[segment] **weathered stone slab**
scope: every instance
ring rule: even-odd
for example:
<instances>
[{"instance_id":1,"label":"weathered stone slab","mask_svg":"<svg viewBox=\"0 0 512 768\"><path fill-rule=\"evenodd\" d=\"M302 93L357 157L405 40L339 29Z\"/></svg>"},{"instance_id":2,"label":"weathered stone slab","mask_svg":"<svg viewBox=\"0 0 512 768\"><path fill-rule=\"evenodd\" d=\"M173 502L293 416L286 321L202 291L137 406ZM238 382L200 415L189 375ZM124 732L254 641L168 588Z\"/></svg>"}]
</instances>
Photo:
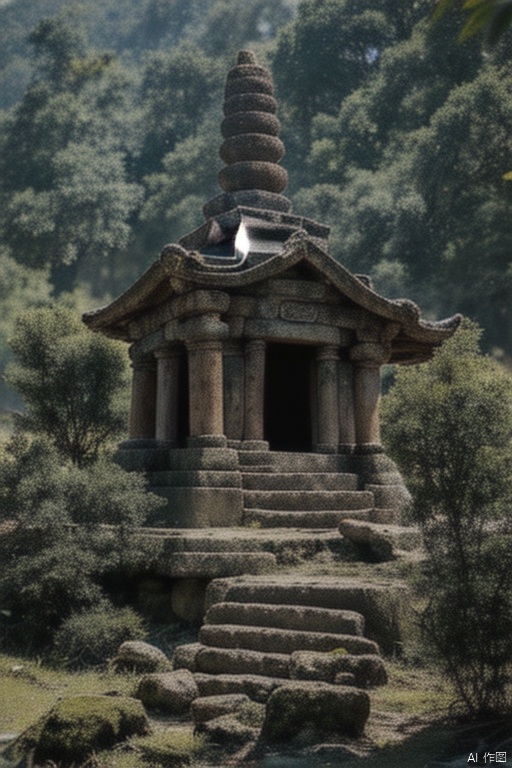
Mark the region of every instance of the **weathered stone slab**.
<instances>
[{"instance_id":1,"label":"weathered stone slab","mask_svg":"<svg viewBox=\"0 0 512 768\"><path fill-rule=\"evenodd\" d=\"M246 509L244 512L243 521L246 526L255 523L265 528L272 528L299 527L313 529L328 529L337 528L341 520L345 517L366 520L370 519L372 509L344 510L325 510L291 511L260 509Z\"/></svg>"},{"instance_id":2,"label":"weathered stone slab","mask_svg":"<svg viewBox=\"0 0 512 768\"><path fill-rule=\"evenodd\" d=\"M233 694L221 694L196 698L192 704L191 710L194 723L199 723L208 721L221 716L237 712L243 705L247 704L251 701L247 695L239 693Z\"/></svg>"},{"instance_id":3,"label":"weathered stone slab","mask_svg":"<svg viewBox=\"0 0 512 768\"><path fill-rule=\"evenodd\" d=\"M200 692L200 696L206 696L241 693L246 695L252 700L262 703L266 702L273 690L286 682L285 679L253 674L209 674L196 672L194 676Z\"/></svg>"},{"instance_id":4,"label":"weathered stone slab","mask_svg":"<svg viewBox=\"0 0 512 768\"><path fill-rule=\"evenodd\" d=\"M358 480L355 474L344 473L304 472L271 473L243 472L243 487L247 490L303 491L307 490L312 491L356 491Z\"/></svg>"},{"instance_id":5,"label":"weathered stone slab","mask_svg":"<svg viewBox=\"0 0 512 768\"><path fill-rule=\"evenodd\" d=\"M141 700L147 709L175 715L186 714L190 709L192 703L199 695L199 690L192 673L186 669L180 669L170 672L145 675L140 681L137 690L136 697Z\"/></svg>"},{"instance_id":6,"label":"weathered stone slab","mask_svg":"<svg viewBox=\"0 0 512 768\"><path fill-rule=\"evenodd\" d=\"M212 470L193 470L185 471L180 471L154 472L148 475L148 479L150 486L187 487L234 487L236 488L241 486L241 476L238 471Z\"/></svg>"},{"instance_id":7,"label":"weathered stone slab","mask_svg":"<svg viewBox=\"0 0 512 768\"><path fill-rule=\"evenodd\" d=\"M299 650L324 651L331 651L342 648L344 652L359 654L374 654L380 652L376 643L361 636L316 632L309 632L269 627L249 627L237 625L228 625L209 624L201 626L198 640L205 645L226 648L242 648L267 653L289 654Z\"/></svg>"},{"instance_id":8,"label":"weathered stone slab","mask_svg":"<svg viewBox=\"0 0 512 768\"><path fill-rule=\"evenodd\" d=\"M244 508L268 509L277 511L282 510L299 510L303 511L314 510L340 510L371 509L374 505L373 494L364 491L328 490L297 491L281 490L264 491L260 490L244 491Z\"/></svg>"},{"instance_id":9,"label":"weathered stone slab","mask_svg":"<svg viewBox=\"0 0 512 768\"><path fill-rule=\"evenodd\" d=\"M204 624L238 624L246 626L269 627L308 632L315 632L345 634L364 636L364 618L361 614L351 611L318 608L307 606L279 605L268 605L257 603L226 602L213 604L207 612L204 619Z\"/></svg>"},{"instance_id":10,"label":"weathered stone slab","mask_svg":"<svg viewBox=\"0 0 512 768\"><path fill-rule=\"evenodd\" d=\"M344 737L359 737L363 734L365 725L370 713L370 701L366 692L350 687L336 686L320 683L295 682L285 685L275 690L270 697L266 706L266 715L261 734L262 740L268 743L286 742L300 737L301 743L318 741L328 736L338 735Z\"/></svg>"},{"instance_id":11,"label":"weathered stone slab","mask_svg":"<svg viewBox=\"0 0 512 768\"><path fill-rule=\"evenodd\" d=\"M269 552L176 552L167 559L160 558L155 567L159 575L164 575L179 578L206 578L210 579L228 575L239 575L248 573L259 574L272 571L276 567L277 561L275 555Z\"/></svg>"},{"instance_id":12,"label":"weathered stone slab","mask_svg":"<svg viewBox=\"0 0 512 768\"><path fill-rule=\"evenodd\" d=\"M151 487L153 492L167 499L169 503L167 509L159 513L158 520L167 527L190 528L198 528L236 526L242 524L243 498L241 488L215 488L193 487L170 488L162 487Z\"/></svg>"},{"instance_id":13,"label":"weathered stone slab","mask_svg":"<svg viewBox=\"0 0 512 768\"><path fill-rule=\"evenodd\" d=\"M255 650L227 648L218 648L202 646L199 650L195 658L196 671L212 674L242 674L261 675L267 677L274 677L289 678L289 672L290 656L282 653L262 653Z\"/></svg>"},{"instance_id":14,"label":"weathered stone slab","mask_svg":"<svg viewBox=\"0 0 512 768\"><path fill-rule=\"evenodd\" d=\"M353 676L355 686L363 688L385 685L387 681L387 674L383 659L377 654L364 654L358 655L338 653L320 653L309 651L298 651L291 654L290 675L291 679L316 680L331 683L337 682L342 674L349 674Z\"/></svg>"},{"instance_id":15,"label":"weathered stone slab","mask_svg":"<svg viewBox=\"0 0 512 768\"><path fill-rule=\"evenodd\" d=\"M342 520L339 526L339 530L342 535L356 545L365 549L375 561L383 561L392 560L397 557L400 550L410 551L421 547L421 535L418 529L394 525L388 525L352 520Z\"/></svg>"},{"instance_id":16,"label":"weathered stone slab","mask_svg":"<svg viewBox=\"0 0 512 768\"><path fill-rule=\"evenodd\" d=\"M178 646L174 649L172 659L172 665L175 670L180 669L186 669L196 673L196 661L198 653L204 647L199 643L190 643Z\"/></svg>"}]
</instances>

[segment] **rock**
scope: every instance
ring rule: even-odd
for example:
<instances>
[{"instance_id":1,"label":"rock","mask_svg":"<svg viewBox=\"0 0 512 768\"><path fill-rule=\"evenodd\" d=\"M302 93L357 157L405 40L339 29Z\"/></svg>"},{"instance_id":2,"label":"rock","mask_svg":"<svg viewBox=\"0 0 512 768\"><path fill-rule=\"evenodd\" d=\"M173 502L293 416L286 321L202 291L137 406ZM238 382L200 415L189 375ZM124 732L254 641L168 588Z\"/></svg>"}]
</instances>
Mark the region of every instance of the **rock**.
<instances>
[{"instance_id":1,"label":"rock","mask_svg":"<svg viewBox=\"0 0 512 768\"><path fill-rule=\"evenodd\" d=\"M262 741L269 743L276 743L294 740L303 744L320 742L328 736L358 737L362 735L370 712L370 703L368 694L364 691L350 687L338 686L323 683L303 682L292 682L275 690L267 701L265 718L261 734Z\"/></svg>"},{"instance_id":2,"label":"rock","mask_svg":"<svg viewBox=\"0 0 512 768\"><path fill-rule=\"evenodd\" d=\"M421 536L417 528L395 525L374 523L356 520L346 519L339 522L339 530L343 537L364 550L373 561L382 562L397 559L402 552L421 548Z\"/></svg>"},{"instance_id":3,"label":"rock","mask_svg":"<svg viewBox=\"0 0 512 768\"><path fill-rule=\"evenodd\" d=\"M248 696L244 694L227 694L225 695L216 695L196 698L192 705L192 718L196 724L201 722L205 722L212 719L236 712L244 705L249 704L250 700Z\"/></svg>"},{"instance_id":4,"label":"rock","mask_svg":"<svg viewBox=\"0 0 512 768\"><path fill-rule=\"evenodd\" d=\"M127 641L121 644L113 661L115 668L121 670L127 670L144 673L145 672L161 672L172 669L171 662L160 649L148 643L141 641Z\"/></svg>"},{"instance_id":5,"label":"rock","mask_svg":"<svg viewBox=\"0 0 512 768\"><path fill-rule=\"evenodd\" d=\"M352 675L356 686L362 688L379 686L387 684L387 674L383 660L378 654L364 654L358 655L335 653L321 653L309 651L297 651L291 655L290 670L291 679L308 680L318 680L330 683L344 684L344 678L339 676L346 674Z\"/></svg>"},{"instance_id":6,"label":"rock","mask_svg":"<svg viewBox=\"0 0 512 768\"><path fill-rule=\"evenodd\" d=\"M147 674L140 680L136 695L148 709L176 715L184 714L188 712L194 699L199 698L199 690L192 673L185 669L170 672Z\"/></svg>"},{"instance_id":7,"label":"rock","mask_svg":"<svg viewBox=\"0 0 512 768\"><path fill-rule=\"evenodd\" d=\"M98 695L81 695L64 699L56 704L49 713L28 729L6 750L5 756L8 760L19 761L24 758L35 765L48 761L63 765L81 762L98 750L111 748L116 744L136 735L147 735L150 731L149 721L141 702L133 698Z\"/></svg>"},{"instance_id":8,"label":"rock","mask_svg":"<svg viewBox=\"0 0 512 768\"><path fill-rule=\"evenodd\" d=\"M259 729L251 727L242 723L233 715L225 715L198 724L195 729L197 734L204 735L210 742L228 749L231 748L237 749L258 738L259 733Z\"/></svg>"}]
</instances>

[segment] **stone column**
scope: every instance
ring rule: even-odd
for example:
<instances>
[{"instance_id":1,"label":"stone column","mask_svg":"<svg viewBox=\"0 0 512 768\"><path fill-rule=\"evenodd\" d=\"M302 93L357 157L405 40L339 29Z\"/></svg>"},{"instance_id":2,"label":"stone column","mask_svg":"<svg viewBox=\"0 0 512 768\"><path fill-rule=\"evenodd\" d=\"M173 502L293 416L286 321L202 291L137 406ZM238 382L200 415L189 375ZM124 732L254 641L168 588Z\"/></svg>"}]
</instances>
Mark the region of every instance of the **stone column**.
<instances>
[{"instance_id":1,"label":"stone column","mask_svg":"<svg viewBox=\"0 0 512 768\"><path fill-rule=\"evenodd\" d=\"M132 385L130 427L130 439L155 439L156 399L156 390L157 386L156 373L156 361L152 355L139 355L131 349L130 355L132 359Z\"/></svg>"},{"instance_id":2,"label":"stone column","mask_svg":"<svg viewBox=\"0 0 512 768\"><path fill-rule=\"evenodd\" d=\"M317 349L316 358L316 386L317 408L317 441L316 450L320 452L337 452L339 429L338 373L338 349L334 346L326 345Z\"/></svg>"},{"instance_id":3,"label":"stone column","mask_svg":"<svg viewBox=\"0 0 512 768\"><path fill-rule=\"evenodd\" d=\"M199 339L186 341L189 369L189 409L190 437L208 436L223 436L223 374L222 341L209 339Z\"/></svg>"},{"instance_id":4,"label":"stone column","mask_svg":"<svg viewBox=\"0 0 512 768\"><path fill-rule=\"evenodd\" d=\"M261 339L252 339L247 342L245 348L244 420L244 441L264 441L264 390L266 342Z\"/></svg>"},{"instance_id":5,"label":"stone column","mask_svg":"<svg viewBox=\"0 0 512 768\"><path fill-rule=\"evenodd\" d=\"M355 430L353 364L345 360L340 360L338 371L339 391L339 442L340 446L352 446L356 443Z\"/></svg>"},{"instance_id":6,"label":"stone column","mask_svg":"<svg viewBox=\"0 0 512 768\"><path fill-rule=\"evenodd\" d=\"M156 408L156 439L169 442L172 447L177 444L178 434L178 393L179 359L180 351L174 347L170 346L159 350L155 354L157 361L157 385Z\"/></svg>"},{"instance_id":7,"label":"stone column","mask_svg":"<svg viewBox=\"0 0 512 768\"><path fill-rule=\"evenodd\" d=\"M224 373L223 377L224 401L224 433L229 441L239 442L243 439L244 421L244 353L240 342L224 342L223 353Z\"/></svg>"},{"instance_id":8,"label":"stone column","mask_svg":"<svg viewBox=\"0 0 512 768\"><path fill-rule=\"evenodd\" d=\"M380 444L379 404L380 400L380 367L387 359L383 346L373 342L363 342L354 346L351 350L351 358L354 363L354 394L355 416L355 433L357 445L368 444Z\"/></svg>"}]
</instances>

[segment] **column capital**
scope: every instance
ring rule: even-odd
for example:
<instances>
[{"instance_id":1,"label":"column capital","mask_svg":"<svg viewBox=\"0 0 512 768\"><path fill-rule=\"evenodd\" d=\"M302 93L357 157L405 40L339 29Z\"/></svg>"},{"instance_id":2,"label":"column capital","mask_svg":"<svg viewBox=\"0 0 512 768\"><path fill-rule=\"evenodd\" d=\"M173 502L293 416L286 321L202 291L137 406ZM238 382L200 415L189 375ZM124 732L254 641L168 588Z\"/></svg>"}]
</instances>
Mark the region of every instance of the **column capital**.
<instances>
[{"instance_id":1,"label":"column capital","mask_svg":"<svg viewBox=\"0 0 512 768\"><path fill-rule=\"evenodd\" d=\"M221 339L203 338L187 339L185 343L187 350L191 352L202 351L216 351L214 352L222 351L223 347L223 342Z\"/></svg>"},{"instance_id":2,"label":"column capital","mask_svg":"<svg viewBox=\"0 0 512 768\"><path fill-rule=\"evenodd\" d=\"M168 359L173 358L182 354L183 352L183 348L176 345L167 345L157 349L152 353L157 360L162 359Z\"/></svg>"},{"instance_id":3,"label":"column capital","mask_svg":"<svg viewBox=\"0 0 512 768\"><path fill-rule=\"evenodd\" d=\"M266 349L267 343L264 339L258 338L251 338L246 340L245 345L245 352L248 353L258 352L259 351L264 352Z\"/></svg>"},{"instance_id":4,"label":"column capital","mask_svg":"<svg viewBox=\"0 0 512 768\"><path fill-rule=\"evenodd\" d=\"M142 352L141 350L134 346L129 348L129 355L131 362L131 367L135 370L154 370L156 367L156 361L153 353Z\"/></svg>"},{"instance_id":5,"label":"column capital","mask_svg":"<svg viewBox=\"0 0 512 768\"><path fill-rule=\"evenodd\" d=\"M339 360L339 347L335 345L323 345L316 348L316 360L320 362L321 361L335 361L335 362Z\"/></svg>"}]
</instances>

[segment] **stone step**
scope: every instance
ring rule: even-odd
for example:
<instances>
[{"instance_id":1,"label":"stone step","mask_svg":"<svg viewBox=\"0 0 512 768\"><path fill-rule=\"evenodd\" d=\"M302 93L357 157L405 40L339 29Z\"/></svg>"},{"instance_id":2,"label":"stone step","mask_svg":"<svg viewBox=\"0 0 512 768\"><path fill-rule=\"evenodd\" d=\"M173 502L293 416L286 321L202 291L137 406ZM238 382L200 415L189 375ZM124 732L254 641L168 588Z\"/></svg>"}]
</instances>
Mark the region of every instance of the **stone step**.
<instances>
[{"instance_id":1,"label":"stone step","mask_svg":"<svg viewBox=\"0 0 512 768\"><path fill-rule=\"evenodd\" d=\"M306 651L329 652L340 649L351 654L378 654L379 650L376 643L364 637L354 635L301 631L268 627L258 627L235 625L205 624L201 628L199 634L199 642L208 647L245 649L265 653L290 654L296 651Z\"/></svg>"},{"instance_id":2,"label":"stone step","mask_svg":"<svg viewBox=\"0 0 512 768\"><path fill-rule=\"evenodd\" d=\"M260 509L244 509L244 525L257 524L264 528L313 528L330 529L338 527L342 519L346 518L362 520L370 520L372 509L348 510L303 510L291 511Z\"/></svg>"},{"instance_id":3,"label":"stone step","mask_svg":"<svg viewBox=\"0 0 512 768\"><path fill-rule=\"evenodd\" d=\"M264 472L264 473L253 472L248 473L244 471L242 475L242 485L245 490L307 491L320 491L325 490L356 491L358 483L357 475L346 473L297 473L293 472L277 473Z\"/></svg>"},{"instance_id":4,"label":"stone step","mask_svg":"<svg viewBox=\"0 0 512 768\"><path fill-rule=\"evenodd\" d=\"M248 603L226 602L212 605L207 612L204 619L204 624L236 624L248 626L270 627L283 629L313 632L320 632L364 636L364 617L357 612L292 605L266 605L259 603Z\"/></svg>"},{"instance_id":5,"label":"stone step","mask_svg":"<svg viewBox=\"0 0 512 768\"><path fill-rule=\"evenodd\" d=\"M234 694L244 694L254 701L261 703L265 703L272 692L278 687L286 683L286 679L252 674L210 674L195 672L194 677L196 682L201 696L208 696Z\"/></svg>"},{"instance_id":6,"label":"stone step","mask_svg":"<svg viewBox=\"0 0 512 768\"><path fill-rule=\"evenodd\" d=\"M151 472L147 473L148 482L152 489L156 492L159 487L241 487L241 479L239 471L207 470L177 470L175 471L165 471Z\"/></svg>"},{"instance_id":7,"label":"stone step","mask_svg":"<svg viewBox=\"0 0 512 768\"><path fill-rule=\"evenodd\" d=\"M206 594L206 609L217 603L234 602L257 603L268 605L291 605L356 611L365 617L365 634L377 643L386 654L395 651L395 644L403 640L403 634L410 611L410 591L405 583L395 580L367 580L322 576L312 577L280 574L275 576L258 576L216 579L208 586Z\"/></svg>"},{"instance_id":8,"label":"stone step","mask_svg":"<svg viewBox=\"0 0 512 768\"><path fill-rule=\"evenodd\" d=\"M251 528L247 527L228 528L192 529L146 528L140 530L144 537L157 539L162 542L161 562L166 563L178 553L246 553L270 552L275 555L278 563L288 564L296 561L310 559L321 553L342 558L347 557L347 543L333 526L327 529L293 528Z\"/></svg>"},{"instance_id":9,"label":"stone step","mask_svg":"<svg viewBox=\"0 0 512 768\"><path fill-rule=\"evenodd\" d=\"M265 677L290 679L290 655L281 653L265 653L248 649L224 648L201 646L195 657L195 671L210 674L258 675Z\"/></svg>"},{"instance_id":10,"label":"stone step","mask_svg":"<svg viewBox=\"0 0 512 768\"><path fill-rule=\"evenodd\" d=\"M271 572L277 565L276 556L270 552L175 552L168 559L164 556L160 557L155 567L155 571L160 575L176 578L203 578L212 579L229 575L233 576L245 574L258 574Z\"/></svg>"},{"instance_id":11,"label":"stone step","mask_svg":"<svg viewBox=\"0 0 512 768\"><path fill-rule=\"evenodd\" d=\"M374 505L372 492L363 491L337 490L316 490L304 491L276 490L262 491L251 490L243 492L244 508L250 508L276 510L355 510L372 508Z\"/></svg>"},{"instance_id":12,"label":"stone step","mask_svg":"<svg viewBox=\"0 0 512 768\"><path fill-rule=\"evenodd\" d=\"M274 472L291 472L302 473L321 472L334 473L345 470L346 457L336 454L308 453L300 453L269 451L239 451L239 462L244 472L246 467L257 465L265 465L271 467Z\"/></svg>"}]
</instances>

